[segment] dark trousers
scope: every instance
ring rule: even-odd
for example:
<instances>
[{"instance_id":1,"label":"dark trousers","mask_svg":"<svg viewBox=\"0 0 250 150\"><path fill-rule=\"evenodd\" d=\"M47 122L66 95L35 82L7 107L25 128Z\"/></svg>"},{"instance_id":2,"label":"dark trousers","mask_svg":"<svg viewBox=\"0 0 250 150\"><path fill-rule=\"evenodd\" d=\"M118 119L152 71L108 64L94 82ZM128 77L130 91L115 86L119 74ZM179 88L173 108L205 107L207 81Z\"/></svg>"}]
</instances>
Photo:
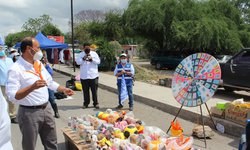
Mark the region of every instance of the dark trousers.
<instances>
[{"instance_id":1,"label":"dark trousers","mask_svg":"<svg viewBox=\"0 0 250 150\"><path fill-rule=\"evenodd\" d=\"M23 150L35 150L36 146L37 137L39 133L39 135L45 150L57 150L57 143L56 128L54 118L52 114L50 105L48 104L46 108L42 109L40 108L36 108L34 109L22 107L20 105L18 112L18 117L19 125L22 135L22 146Z\"/></svg>"},{"instance_id":2,"label":"dark trousers","mask_svg":"<svg viewBox=\"0 0 250 150\"><path fill-rule=\"evenodd\" d=\"M92 94L93 104L94 106L98 105L97 95L98 85L98 77L94 79L81 79L81 83L83 88L84 101L83 105L86 106L88 106L90 102L90 98L89 89L91 89Z\"/></svg>"}]
</instances>

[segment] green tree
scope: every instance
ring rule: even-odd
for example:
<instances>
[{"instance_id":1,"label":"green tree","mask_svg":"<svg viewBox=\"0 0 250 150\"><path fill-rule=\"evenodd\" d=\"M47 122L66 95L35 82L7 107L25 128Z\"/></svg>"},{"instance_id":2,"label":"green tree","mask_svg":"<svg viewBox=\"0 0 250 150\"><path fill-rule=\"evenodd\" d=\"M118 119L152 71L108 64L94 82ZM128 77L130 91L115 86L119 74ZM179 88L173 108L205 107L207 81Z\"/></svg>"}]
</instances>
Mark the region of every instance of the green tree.
<instances>
[{"instance_id":1,"label":"green tree","mask_svg":"<svg viewBox=\"0 0 250 150\"><path fill-rule=\"evenodd\" d=\"M86 23L80 23L79 25L74 28L74 40L81 42L79 43L89 42L91 41L90 37L90 33L88 31L88 24Z\"/></svg>"},{"instance_id":2,"label":"green tree","mask_svg":"<svg viewBox=\"0 0 250 150\"><path fill-rule=\"evenodd\" d=\"M19 42L24 38L28 36L34 36L35 34L35 33L27 31L20 31L22 32L12 33L7 35L5 39L5 42L8 47L12 47L13 46L18 42Z\"/></svg>"},{"instance_id":3,"label":"green tree","mask_svg":"<svg viewBox=\"0 0 250 150\"><path fill-rule=\"evenodd\" d=\"M28 21L25 22L22 27L23 31L30 31L36 33L37 33L43 30L43 28L51 24L52 19L49 15L43 14L43 15L37 18L29 18Z\"/></svg>"},{"instance_id":4,"label":"green tree","mask_svg":"<svg viewBox=\"0 0 250 150\"><path fill-rule=\"evenodd\" d=\"M105 21L103 25L104 25L104 35L107 39L111 41L115 40L119 40L122 36L123 34L122 19L121 14L112 12L110 12L106 14L106 16Z\"/></svg>"},{"instance_id":5,"label":"green tree","mask_svg":"<svg viewBox=\"0 0 250 150\"><path fill-rule=\"evenodd\" d=\"M229 0L209 0L207 1L191 0L131 0L127 9L123 15L124 24L134 31L138 35L148 40L144 40L149 43L144 44L151 48L152 53L155 49L174 50L188 49L194 51L202 51L212 53L218 53L222 52L226 53L230 52L234 52L245 46L249 45L249 38L247 38L249 31L249 25L245 22L246 16L242 15L243 11ZM247 5L247 1L241 0L240 7L245 9Z\"/></svg>"},{"instance_id":6,"label":"green tree","mask_svg":"<svg viewBox=\"0 0 250 150\"><path fill-rule=\"evenodd\" d=\"M41 31L44 35L49 36L47 35L61 36L62 34L62 33L59 28L58 29L55 25L51 24L46 24L48 25L45 25Z\"/></svg>"},{"instance_id":7,"label":"green tree","mask_svg":"<svg viewBox=\"0 0 250 150\"><path fill-rule=\"evenodd\" d=\"M101 63L99 67L99 69L104 71L108 70L112 70L112 68L113 68L115 64L114 65L115 59L115 50L117 47L117 43L111 42L111 43L107 41L107 40L103 38L99 38L99 40L98 38L96 42L98 46L97 54L98 53L101 59Z\"/></svg>"}]
</instances>

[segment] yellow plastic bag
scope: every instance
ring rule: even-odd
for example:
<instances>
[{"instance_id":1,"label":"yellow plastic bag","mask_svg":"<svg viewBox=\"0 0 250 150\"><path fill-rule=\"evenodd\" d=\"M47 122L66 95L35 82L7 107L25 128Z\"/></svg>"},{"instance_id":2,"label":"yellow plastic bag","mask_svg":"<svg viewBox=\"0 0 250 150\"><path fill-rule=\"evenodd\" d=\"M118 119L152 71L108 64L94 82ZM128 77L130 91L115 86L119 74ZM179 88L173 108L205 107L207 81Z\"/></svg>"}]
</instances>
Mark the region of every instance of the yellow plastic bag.
<instances>
[{"instance_id":1,"label":"yellow plastic bag","mask_svg":"<svg viewBox=\"0 0 250 150\"><path fill-rule=\"evenodd\" d=\"M81 91L82 91L82 84L79 82L75 81L75 84L76 90Z\"/></svg>"}]
</instances>

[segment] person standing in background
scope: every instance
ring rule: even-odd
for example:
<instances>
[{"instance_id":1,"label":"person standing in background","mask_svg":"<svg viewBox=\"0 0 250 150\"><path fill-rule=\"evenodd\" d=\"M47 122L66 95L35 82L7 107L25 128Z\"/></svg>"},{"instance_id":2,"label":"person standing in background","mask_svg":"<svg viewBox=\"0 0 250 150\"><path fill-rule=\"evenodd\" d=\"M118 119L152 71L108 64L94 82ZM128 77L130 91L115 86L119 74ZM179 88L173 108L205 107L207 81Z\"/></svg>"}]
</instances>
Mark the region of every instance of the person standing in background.
<instances>
[{"instance_id":1,"label":"person standing in background","mask_svg":"<svg viewBox=\"0 0 250 150\"><path fill-rule=\"evenodd\" d=\"M66 65L70 65L70 50L68 49L66 49L63 51L64 61Z\"/></svg>"},{"instance_id":2,"label":"person standing in background","mask_svg":"<svg viewBox=\"0 0 250 150\"><path fill-rule=\"evenodd\" d=\"M16 110L15 106L12 102L8 101L7 94L6 96L5 89L6 83L7 81L8 71L12 65L13 63L12 59L8 57L6 57L5 52L3 49L3 48L0 44L0 84L2 92L8 103L8 107L9 115L11 119L11 123L18 123L18 121L16 115Z\"/></svg>"},{"instance_id":3,"label":"person standing in background","mask_svg":"<svg viewBox=\"0 0 250 150\"><path fill-rule=\"evenodd\" d=\"M55 119L56 118L60 118L59 111L58 113L58 108L55 100L54 91L48 88L49 100L50 103L54 112ZM48 71L51 76L52 78L53 76L53 70L50 66L50 65L47 60L46 56L46 52L45 52L41 61L45 67L47 71Z\"/></svg>"},{"instance_id":4,"label":"person standing in background","mask_svg":"<svg viewBox=\"0 0 250 150\"><path fill-rule=\"evenodd\" d=\"M7 103L2 93L1 88L0 91L0 109L1 107L0 112L0 137L1 135L0 142L0 150L13 150L13 148L11 142L11 132L10 123L10 119L8 115L7 107Z\"/></svg>"},{"instance_id":5,"label":"person standing in background","mask_svg":"<svg viewBox=\"0 0 250 150\"><path fill-rule=\"evenodd\" d=\"M122 76L124 76L125 81L128 95L129 101L129 110L132 111L133 111L133 103L134 99L133 94L133 77L135 73L134 66L130 63L128 63L127 57L128 56L124 53L120 55L120 63L116 65L116 67L114 71L114 75L117 77L117 81L118 93L119 105L115 108L119 109L123 108L123 103L120 96L121 94L121 88Z\"/></svg>"},{"instance_id":6,"label":"person standing in background","mask_svg":"<svg viewBox=\"0 0 250 150\"><path fill-rule=\"evenodd\" d=\"M90 49L90 45L89 43L85 43L84 46L84 51L81 52L76 60L76 62L79 66L80 64L80 73L81 83L83 88L83 92L84 98L83 108L88 108L90 101L89 89L91 89L93 102L94 107L97 109L99 108L99 105L97 97L98 83L99 74L98 71L98 64L100 64L100 59L98 55L95 51L91 51Z\"/></svg>"}]
</instances>

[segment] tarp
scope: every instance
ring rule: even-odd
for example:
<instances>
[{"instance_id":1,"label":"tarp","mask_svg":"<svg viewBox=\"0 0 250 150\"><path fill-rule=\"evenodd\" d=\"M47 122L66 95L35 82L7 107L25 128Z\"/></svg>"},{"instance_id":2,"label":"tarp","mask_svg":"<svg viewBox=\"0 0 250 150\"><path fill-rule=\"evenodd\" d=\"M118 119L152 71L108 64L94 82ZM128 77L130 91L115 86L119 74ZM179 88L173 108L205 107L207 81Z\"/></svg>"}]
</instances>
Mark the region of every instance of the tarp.
<instances>
[{"instance_id":1,"label":"tarp","mask_svg":"<svg viewBox=\"0 0 250 150\"><path fill-rule=\"evenodd\" d=\"M45 36L40 32L34 37L38 40L38 41L40 44L40 48L43 49L47 49L51 48L49 49L56 48L67 48L68 46L68 44L64 44L56 42L52 40L51 40ZM21 44L19 41L18 43L16 43L14 47L17 48L19 48Z\"/></svg>"},{"instance_id":2,"label":"tarp","mask_svg":"<svg viewBox=\"0 0 250 150\"><path fill-rule=\"evenodd\" d=\"M41 50L42 49L55 48L66 48L69 46L66 44L59 43L49 39L46 37L40 32L34 37L39 41L40 45Z\"/></svg>"}]
</instances>

